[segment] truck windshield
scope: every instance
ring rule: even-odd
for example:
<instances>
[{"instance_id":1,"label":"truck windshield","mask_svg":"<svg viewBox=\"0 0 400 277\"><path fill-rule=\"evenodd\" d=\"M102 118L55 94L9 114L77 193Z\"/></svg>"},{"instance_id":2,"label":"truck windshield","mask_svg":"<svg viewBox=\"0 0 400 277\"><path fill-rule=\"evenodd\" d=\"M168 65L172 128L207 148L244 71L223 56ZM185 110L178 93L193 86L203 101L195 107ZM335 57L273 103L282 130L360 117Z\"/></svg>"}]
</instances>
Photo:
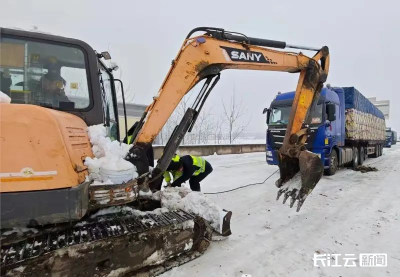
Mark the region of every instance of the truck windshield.
<instances>
[{"instance_id":1,"label":"truck windshield","mask_svg":"<svg viewBox=\"0 0 400 277\"><path fill-rule=\"evenodd\" d=\"M270 118L268 124L271 125L287 125L288 123L291 110L292 106L282 106L280 107L272 107L272 112L271 110ZM322 104L318 104L311 112L311 124L318 124L322 123Z\"/></svg>"},{"instance_id":2,"label":"truck windshield","mask_svg":"<svg viewBox=\"0 0 400 277\"><path fill-rule=\"evenodd\" d=\"M390 131L386 131L386 137L389 138L392 136L392 132Z\"/></svg>"},{"instance_id":3,"label":"truck windshield","mask_svg":"<svg viewBox=\"0 0 400 277\"><path fill-rule=\"evenodd\" d=\"M90 103L90 97L85 58L83 51L77 47L22 39L7 37L1 37L0 40L0 86L0 90L10 96L13 103L18 103L31 104L66 110L79 110L87 108Z\"/></svg>"}]
</instances>

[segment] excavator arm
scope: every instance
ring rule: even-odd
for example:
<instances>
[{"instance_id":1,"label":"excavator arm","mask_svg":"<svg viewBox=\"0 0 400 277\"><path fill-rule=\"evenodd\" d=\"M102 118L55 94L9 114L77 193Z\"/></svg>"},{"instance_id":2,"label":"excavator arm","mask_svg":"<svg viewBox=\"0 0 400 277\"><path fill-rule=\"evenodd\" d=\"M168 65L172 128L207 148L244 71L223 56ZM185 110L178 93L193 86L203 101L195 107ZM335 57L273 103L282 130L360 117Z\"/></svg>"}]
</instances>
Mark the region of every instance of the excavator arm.
<instances>
[{"instance_id":1,"label":"excavator arm","mask_svg":"<svg viewBox=\"0 0 400 277\"><path fill-rule=\"evenodd\" d=\"M298 211L307 196L315 186L323 174L323 167L319 157L305 150L305 144L308 133L308 111L316 102L327 76L329 67L329 51L327 46L318 49L288 45L283 42L255 38L214 28L197 28L192 31L185 40L177 56L173 61L170 69L157 95L147 108L133 134L134 144L127 159L134 163L138 168L142 176L139 183L144 184L159 176L165 170L187 131L191 130L201 109L211 90L219 80L221 71L227 69L278 71L293 73L299 72L300 75L284 141L279 153L280 179L275 183L279 188L278 197L284 193L286 199L292 195L291 207L299 199ZM206 79L192 107L187 110L181 122L176 128L166 146L163 154L152 174L148 173L148 165L145 161L145 154L183 97L198 83ZM318 51L312 58L299 53L278 51L270 48L289 48L289 47ZM301 176L301 188L296 184L290 184L292 179L300 170ZM196 36L191 36L198 31L204 31L204 35Z\"/></svg>"}]
</instances>

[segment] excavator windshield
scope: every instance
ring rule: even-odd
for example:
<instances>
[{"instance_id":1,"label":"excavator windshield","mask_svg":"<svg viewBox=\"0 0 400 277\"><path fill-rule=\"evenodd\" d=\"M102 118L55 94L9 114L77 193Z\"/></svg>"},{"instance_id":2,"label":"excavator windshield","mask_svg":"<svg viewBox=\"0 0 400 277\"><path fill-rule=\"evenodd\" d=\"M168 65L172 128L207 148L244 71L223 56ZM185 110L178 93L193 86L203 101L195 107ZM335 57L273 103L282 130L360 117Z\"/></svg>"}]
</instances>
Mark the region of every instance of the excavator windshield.
<instances>
[{"instance_id":1,"label":"excavator windshield","mask_svg":"<svg viewBox=\"0 0 400 277\"><path fill-rule=\"evenodd\" d=\"M72 45L43 42L39 40L30 40L22 38L9 36L2 36L0 40L0 90L10 96L13 103L32 104L69 111L82 110L89 108L91 102L91 96L88 78L86 60L84 51Z\"/></svg>"}]
</instances>

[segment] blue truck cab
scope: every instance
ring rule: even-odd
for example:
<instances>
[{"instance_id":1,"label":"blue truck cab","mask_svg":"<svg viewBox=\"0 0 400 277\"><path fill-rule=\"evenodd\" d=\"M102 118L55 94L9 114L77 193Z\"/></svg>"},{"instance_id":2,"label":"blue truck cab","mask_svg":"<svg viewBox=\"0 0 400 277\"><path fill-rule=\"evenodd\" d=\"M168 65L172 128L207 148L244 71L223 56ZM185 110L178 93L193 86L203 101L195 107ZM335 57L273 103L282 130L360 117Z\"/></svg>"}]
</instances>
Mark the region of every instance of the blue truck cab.
<instances>
[{"instance_id":1,"label":"blue truck cab","mask_svg":"<svg viewBox=\"0 0 400 277\"><path fill-rule=\"evenodd\" d=\"M332 87L328 86L322 89L317 104L309 112L309 126L310 132L306 144L306 148L319 156L324 167L326 174L331 175L335 174L337 167L344 165L351 165L354 167L361 164L368 156L377 157L381 156L384 142L384 134L385 126L383 114L353 87L346 88L338 87ZM272 102L269 108L264 110L267 114L267 121L268 127L266 133L266 160L269 165L278 165L278 150L282 146L295 93L295 91L284 93L279 93ZM346 110L356 108L365 108L365 113L371 113L375 115L380 123L378 127L382 129L382 138L378 140L369 140L363 139L349 140L346 136Z\"/></svg>"},{"instance_id":2,"label":"blue truck cab","mask_svg":"<svg viewBox=\"0 0 400 277\"><path fill-rule=\"evenodd\" d=\"M396 144L394 143L393 142L393 133L391 129L392 128L386 128L386 139L384 147L389 148L391 148L393 144Z\"/></svg>"}]
</instances>

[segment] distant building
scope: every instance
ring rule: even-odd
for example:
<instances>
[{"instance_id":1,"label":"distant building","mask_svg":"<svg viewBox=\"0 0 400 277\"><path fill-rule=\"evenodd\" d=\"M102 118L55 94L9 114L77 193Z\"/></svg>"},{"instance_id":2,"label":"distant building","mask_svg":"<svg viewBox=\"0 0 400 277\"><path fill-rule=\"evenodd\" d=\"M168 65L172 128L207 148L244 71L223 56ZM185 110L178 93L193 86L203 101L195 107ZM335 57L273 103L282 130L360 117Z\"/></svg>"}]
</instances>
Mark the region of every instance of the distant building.
<instances>
[{"instance_id":1,"label":"distant building","mask_svg":"<svg viewBox=\"0 0 400 277\"><path fill-rule=\"evenodd\" d=\"M378 101L375 96L367 99L372 102L375 106L381 110L384 115L386 120L390 119L389 118L390 108L390 100L382 100Z\"/></svg>"},{"instance_id":2,"label":"distant building","mask_svg":"<svg viewBox=\"0 0 400 277\"><path fill-rule=\"evenodd\" d=\"M146 105L127 103L126 104L127 124L128 131L131 127L137 121L139 121L142 116L143 113L147 107ZM120 130L120 134L121 140L125 138L126 134L125 133L125 127L124 114L123 105L122 103L118 103L118 111Z\"/></svg>"},{"instance_id":3,"label":"distant building","mask_svg":"<svg viewBox=\"0 0 400 277\"><path fill-rule=\"evenodd\" d=\"M127 129L129 130L137 120L138 122L142 116L143 113L147 107L146 105L127 103L126 103L127 125ZM123 105L122 103L118 103L118 113L119 121L120 137L122 141L125 137L126 135L125 132L125 127L124 114ZM87 104L87 98L85 98L74 96L68 96L70 100L74 101L77 107L85 107Z\"/></svg>"}]
</instances>

